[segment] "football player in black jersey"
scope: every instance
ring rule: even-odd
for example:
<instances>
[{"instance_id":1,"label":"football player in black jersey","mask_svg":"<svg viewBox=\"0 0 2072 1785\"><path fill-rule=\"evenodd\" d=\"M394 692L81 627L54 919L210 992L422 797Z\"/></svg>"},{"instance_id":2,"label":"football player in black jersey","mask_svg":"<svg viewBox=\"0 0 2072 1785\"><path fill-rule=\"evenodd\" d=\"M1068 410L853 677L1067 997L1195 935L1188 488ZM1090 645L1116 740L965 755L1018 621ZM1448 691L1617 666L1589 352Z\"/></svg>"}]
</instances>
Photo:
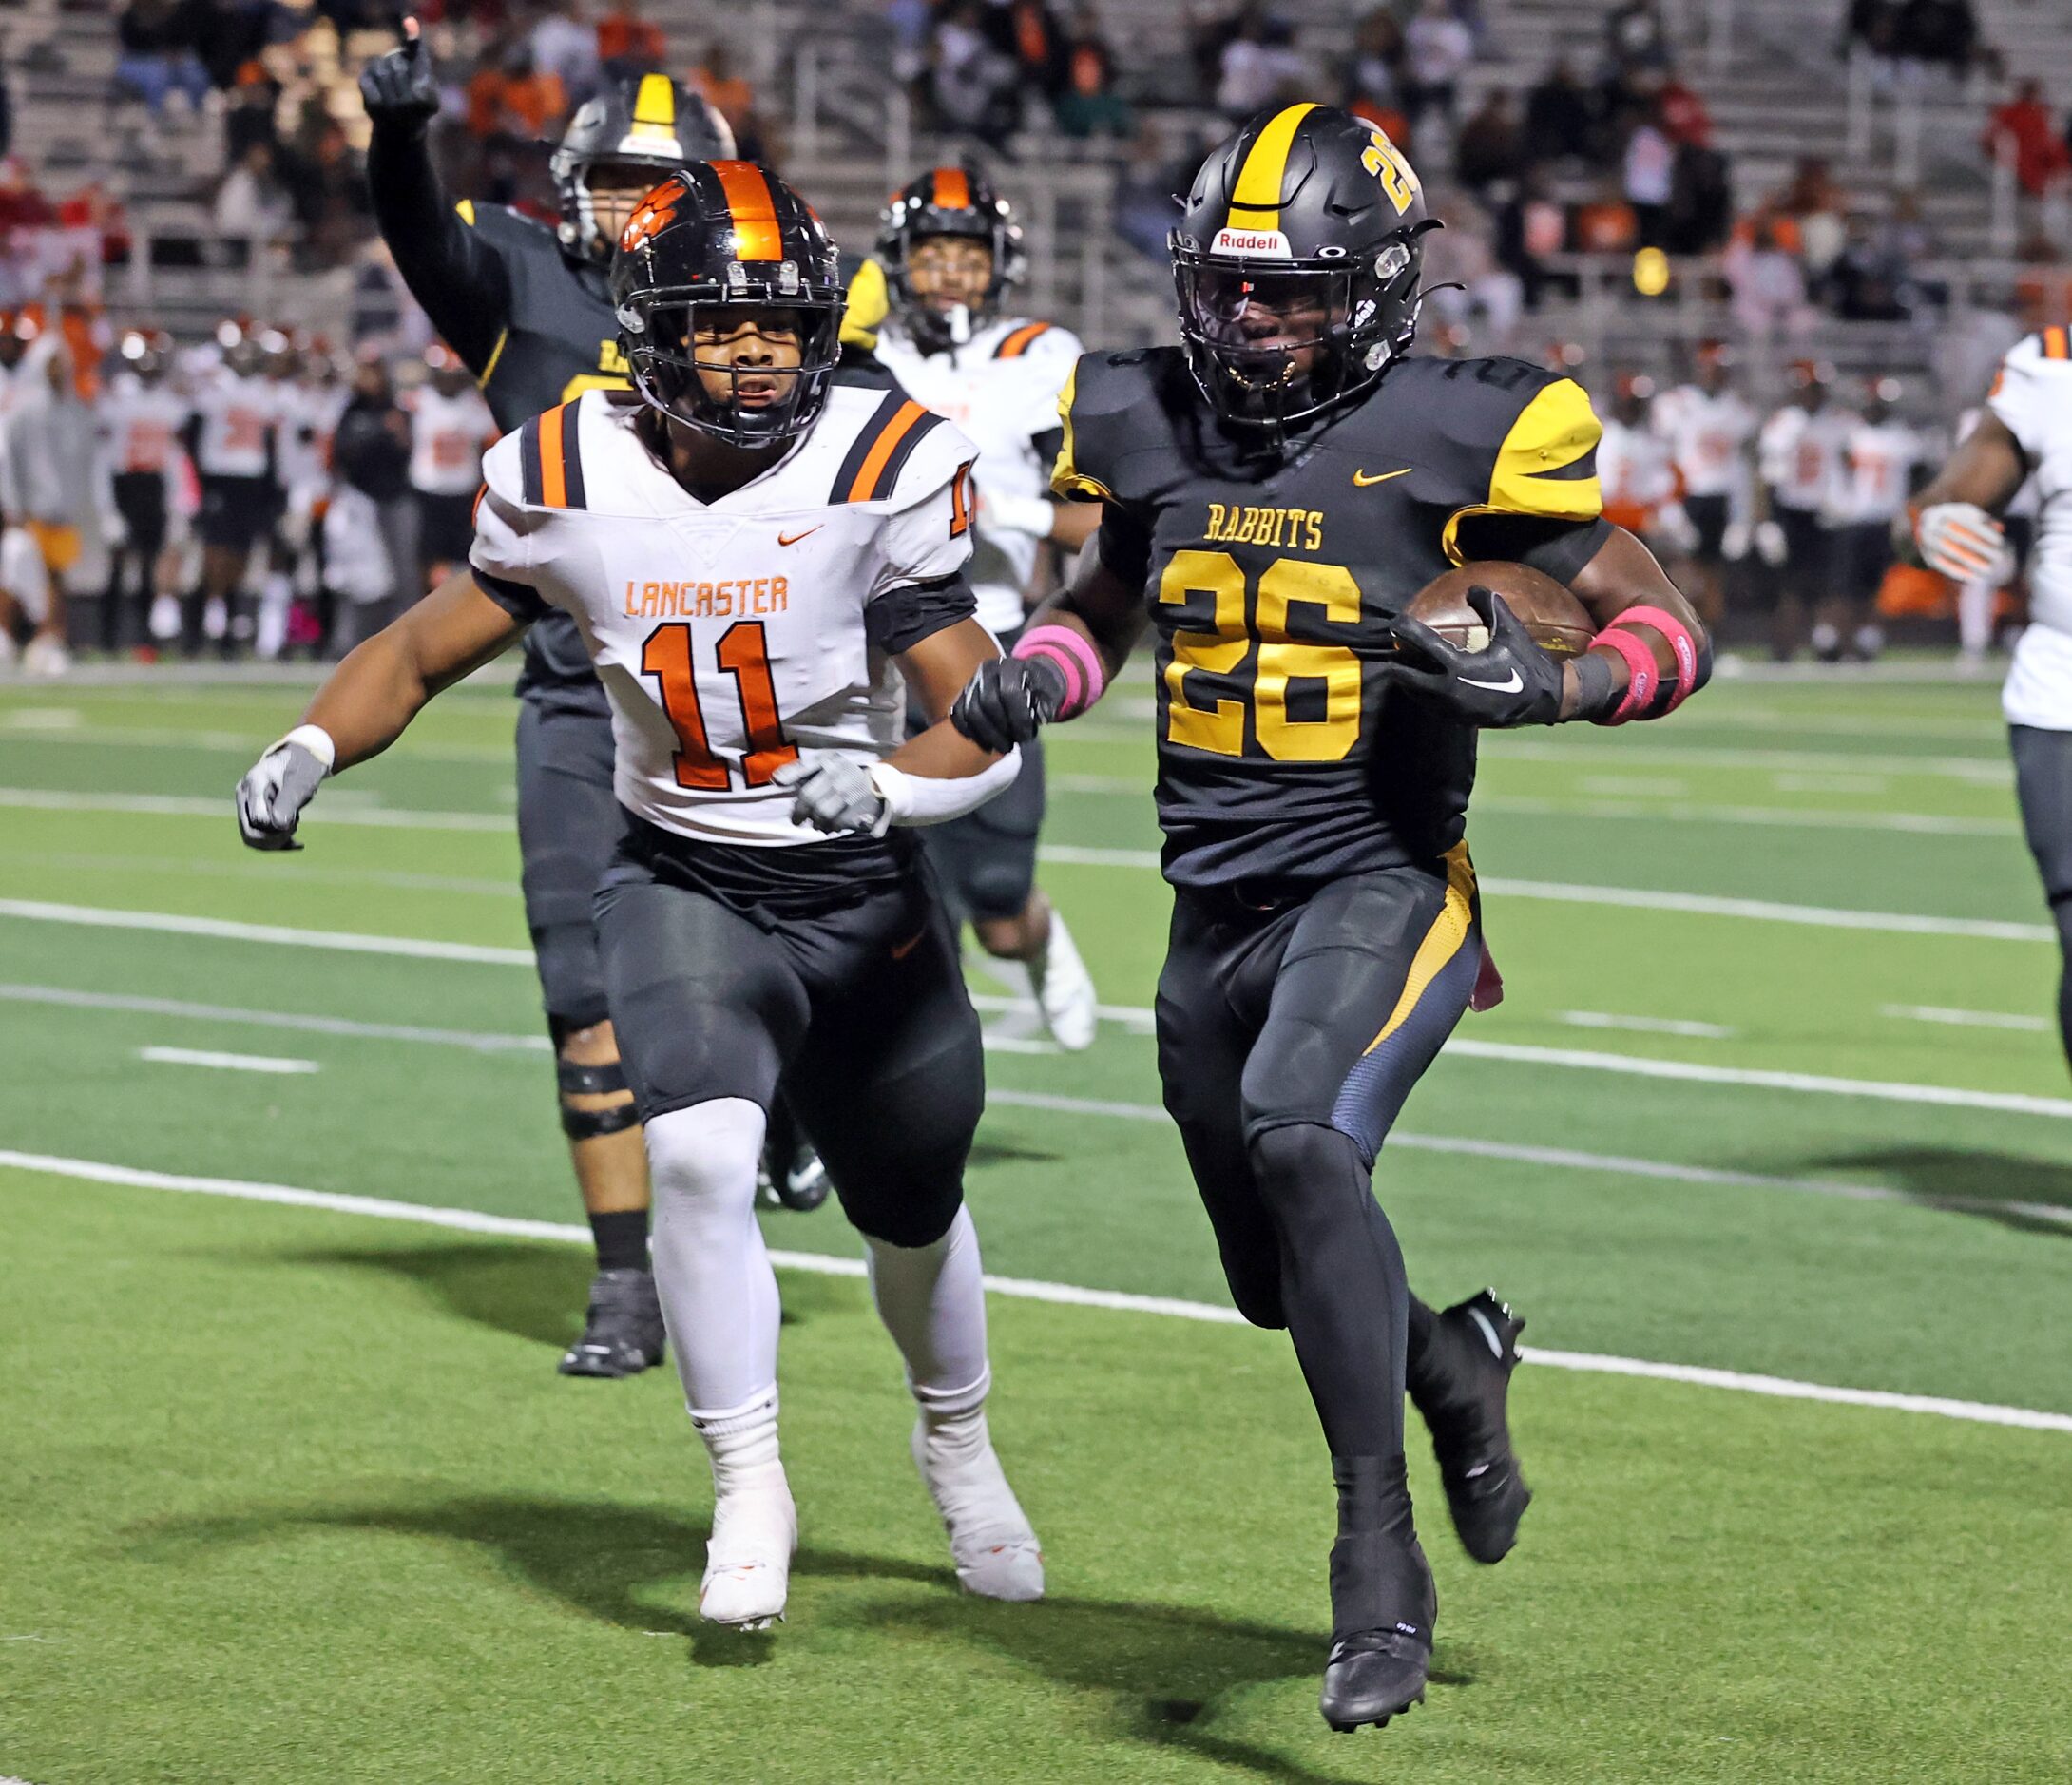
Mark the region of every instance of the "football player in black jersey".
<instances>
[{"instance_id":1,"label":"football player in black jersey","mask_svg":"<svg viewBox=\"0 0 2072 1785\"><path fill-rule=\"evenodd\" d=\"M499 427L506 432L589 389L628 385L607 278L611 248L643 194L684 163L732 155L731 132L716 112L662 74L643 75L589 99L575 114L550 163L563 215L553 229L507 207L449 200L432 160L427 136L440 95L415 20L406 20L404 45L365 67L360 84L372 127L367 165L376 219L404 280L438 332L475 375ZM560 1116L596 1242L597 1263L584 1336L560 1361L564 1374L611 1377L634 1374L662 1361L665 1334L648 1261L649 1188L641 1135L606 1006L590 903L620 833L609 708L572 620L551 613L527 633L517 737L518 811L526 906L557 1065Z\"/></svg>"},{"instance_id":2,"label":"football player in black jersey","mask_svg":"<svg viewBox=\"0 0 2072 1785\"><path fill-rule=\"evenodd\" d=\"M1519 1322L1488 1293L1439 1313L1410 1296L1397 1239L1371 1190L1372 1165L1403 1103L1485 980L1480 905L1463 834L1479 727L1660 718L1703 682L1710 665L1700 623L1640 542L1601 519L1594 413L1574 382L1516 360L1411 357L1427 212L1415 175L1386 135L1346 112L1302 104L1257 116L1205 162L1171 239L1183 346L1083 356L1065 392L1056 490L1103 504L1102 524L1074 585L1037 612L1010 658L981 669L957 704L958 724L994 749L1086 710L1149 623L1157 633L1159 808L1176 906L1157 1005L1161 1076L1240 1311L1257 1324L1289 1329L1332 1451L1340 1524L1329 1568L1334 1630L1319 1708L1333 1728L1383 1722L1423 1697L1436 1605L1404 1477L1405 1387L1429 1425L1456 1528L1477 1561L1506 1553L1528 1497L1509 1446L1504 1406ZM1490 641L1470 654L1403 614L1415 595L1452 566L1483 557L1523 562L1566 583L1602 630L1581 656L1558 662L1484 589L1473 594Z\"/></svg>"}]
</instances>

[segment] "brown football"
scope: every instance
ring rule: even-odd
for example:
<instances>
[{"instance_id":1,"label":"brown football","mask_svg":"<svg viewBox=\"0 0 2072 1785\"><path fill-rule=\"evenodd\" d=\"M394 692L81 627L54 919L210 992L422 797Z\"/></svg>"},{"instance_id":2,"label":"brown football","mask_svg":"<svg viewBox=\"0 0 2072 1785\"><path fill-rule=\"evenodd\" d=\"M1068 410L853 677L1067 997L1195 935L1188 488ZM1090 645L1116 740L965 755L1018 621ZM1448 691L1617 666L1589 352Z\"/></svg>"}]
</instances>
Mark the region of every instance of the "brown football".
<instances>
[{"instance_id":1,"label":"brown football","mask_svg":"<svg viewBox=\"0 0 2072 1785\"><path fill-rule=\"evenodd\" d=\"M1431 627L1455 645L1473 652L1487 645L1487 630L1467 601L1467 591L1477 585L1493 590L1543 648L1555 657L1579 654L1587 648L1598 629L1577 598L1557 580L1520 563L1491 560L1469 562L1436 578L1415 596L1407 610L1410 615Z\"/></svg>"}]
</instances>

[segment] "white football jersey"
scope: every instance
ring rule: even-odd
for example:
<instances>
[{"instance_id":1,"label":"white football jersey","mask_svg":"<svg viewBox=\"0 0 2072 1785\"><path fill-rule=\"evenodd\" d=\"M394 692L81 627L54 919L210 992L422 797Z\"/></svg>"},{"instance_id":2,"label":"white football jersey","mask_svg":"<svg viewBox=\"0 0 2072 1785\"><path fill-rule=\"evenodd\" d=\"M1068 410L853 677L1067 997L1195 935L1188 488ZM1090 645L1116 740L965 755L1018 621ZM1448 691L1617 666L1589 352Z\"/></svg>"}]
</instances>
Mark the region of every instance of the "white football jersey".
<instances>
[{"instance_id":1,"label":"white football jersey","mask_svg":"<svg viewBox=\"0 0 2072 1785\"><path fill-rule=\"evenodd\" d=\"M2017 646L2003 695L2004 711L2010 721L2043 728L2072 730L2072 355L2065 328L2056 327L2024 339L2005 355L1986 406L2015 437L2028 462L2039 507L2034 549L2029 570L2031 622Z\"/></svg>"},{"instance_id":2,"label":"white football jersey","mask_svg":"<svg viewBox=\"0 0 2072 1785\"><path fill-rule=\"evenodd\" d=\"M1778 506L1799 510L1826 511L1841 476L1845 439L1858 419L1851 413L1829 403L1814 413L1793 402L1775 412L1762 428L1758 445L1761 474Z\"/></svg>"},{"instance_id":3,"label":"white football jersey","mask_svg":"<svg viewBox=\"0 0 2072 1785\"><path fill-rule=\"evenodd\" d=\"M109 468L116 474L164 474L170 466L190 408L187 402L166 383L148 385L133 372L122 372L115 376L96 406Z\"/></svg>"},{"instance_id":4,"label":"white football jersey","mask_svg":"<svg viewBox=\"0 0 2072 1785\"><path fill-rule=\"evenodd\" d=\"M412 437L409 480L417 490L433 495L471 495L479 485L481 455L497 431L487 403L472 387L449 397L428 383L407 397Z\"/></svg>"},{"instance_id":5,"label":"white football jersey","mask_svg":"<svg viewBox=\"0 0 2072 1785\"><path fill-rule=\"evenodd\" d=\"M1604 420L1596 458L1606 518L1642 534L1652 528L1658 510L1679 496L1679 483L1668 443L1644 425L1631 426L1613 418Z\"/></svg>"},{"instance_id":6,"label":"white football jersey","mask_svg":"<svg viewBox=\"0 0 2072 1785\"><path fill-rule=\"evenodd\" d=\"M1058 398L1084 347L1070 330L1017 317L989 322L962 346L926 355L894 320L879 334L876 355L913 398L955 424L980 450L975 475L980 491L1028 498L1047 498L1052 456L1038 450L1037 439L1059 432ZM988 527L982 510L970 574L982 623L996 635L1019 629L1026 618L1025 604L1040 543L1031 533Z\"/></svg>"},{"instance_id":7,"label":"white football jersey","mask_svg":"<svg viewBox=\"0 0 2072 1785\"><path fill-rule=\"evenodd\" d=\"M268 380L237 374L224 367L201 382L195 391L191 406L201 420L195 457L197 471L205 476L259 477L270 470L270 447L278 418L279 396Z\"/></svg>"},{"instance_id":8,"label":"white football jersey","mask_svg":"<svg viewBox=\"0 0 2072 1785\"><path fill-rule=\"evenodd\" d=\"M1909 475L1921 453L1921 442L1914 430L1890 417L1879 423L1859 419L1844 437L1840 473L1830 501L1829 518L1838 525L1890 524L1905 508L1909 492Z\"/></svg>"},{"instance_id":9,"label":"white football jersey","mask_svg":"<svg viewBox=\"0 0 2072 1785\"><path fill-rule=\"evenodd\" d=\"M802 750L834 750L866 762L889 754L904 739L905 692L894 656L971 611L960 576L970 555L972 442L902 393L836 385L814 427L776 467L708 506L689 495L634 432L641 405L626 393L592 392L529 421L487 452L471 562L485 589L523 618L553 605L574 618L612 705L617 798L635 815L682 836L748 847L808 845L826 838L791 821L792 794L774 784L774 772Z\"/></svg>"},{"instance_id":10,"label":"white football jersey","mask_svg":"<svg viewBox=\"0 0 2072 1785\"><path fill-rule=\"evenodd\" d=\"M1653 406L1651 425L1667 442L1687 495L1705 497L1740 494L1743 484L1745 448L1755 432L1755 416L1746 402L1732 390L1712 393L1696 384L1685 384L1667 393Z\"/></svg>"}]
</instances>

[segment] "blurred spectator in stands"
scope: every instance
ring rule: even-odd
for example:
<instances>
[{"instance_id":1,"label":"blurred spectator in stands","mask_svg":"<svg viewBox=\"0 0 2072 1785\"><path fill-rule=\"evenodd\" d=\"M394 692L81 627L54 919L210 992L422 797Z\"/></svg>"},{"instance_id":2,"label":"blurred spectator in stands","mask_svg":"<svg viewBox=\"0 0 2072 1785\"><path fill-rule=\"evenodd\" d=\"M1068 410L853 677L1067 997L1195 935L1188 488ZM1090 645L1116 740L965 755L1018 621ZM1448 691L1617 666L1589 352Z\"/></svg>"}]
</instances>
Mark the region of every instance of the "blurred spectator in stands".
<instances>
[{"instance_id":1,"label":"blurred spectator in stands","mask_svg":"<svg viewBox=\"0 0 2072 1785\"><path fill-rule=\"evenodd\" d=\"M1235 31L1221 48L1216 90L1216 106L1232 120L1242 120L1274 102L1306 79L1309 67L1294 46L1292 29L1259 5L1247 5L1237 17Z\"/></svg>"},{"instance_id":2,"label":"blurred spectator in stands","mask_svg":"<svg viewBox=\"0 0 2072 1785\"><path fill-rule=\"evenodd\" d=\"M1450 125L1455 113L1459 78L1474 55L1474 35L1455 12L1450 0L1423 0L1404 31L1405 54L1401 104L1414 133L1427 111L1437 109Z\"/></svg>"},{"instance_id":3,"label":"blurred spectator in stands","mask_svg":"<svg viewBox=\"0 0 2072 1785\"><path fill-rule=\"evenodd\" d=\"M1054 105L1059 127L1068 134L1082 137L1100 132L1124 138L1133 128L1130 109L1116 88L1116 71L1114 58L1096 11L1091 4L1080 5L1065 43L1065 80Z\"/></svg>"},{"instance_id":4,"label":"blurred spectator in stands","mask_svg":"<svg viewBox=\"0 0 2072 1785\"><path fill-rule=\"evenodd\" d=\"M1683 81L1674 67L1667 70L1656 95L1655 106L1658 123L1673 144L1709 147L1713 140L1713 123L1702 97Z\"/></svg>"},{"instance_id":5,"label":"blurred spectator in stands","mask_svg":"<svg viewBox=\"0 0 2072 1785\"><path fill-rule=\"evenodd\" d=\"M1907 269L1886 241L1881 241L1871 218L1858 211L1847 219L1845 243L1821 280L1818 296L1836 316L1848 321L1900 321L1910 316Z\"/></svg>"},{"instance_id":6,"label":"blurred spectator in stands","mask_svg":"<svg viewBox=\"0 0 2072 1785\"><path fill-rule=\"evenodd\" d=\"M2056 324L2072 314L2072 267L2067 266L2056 242L2041 229L2029 232L2016 251L2024 269L2015 285L2019 318L2023 329L2032 331Z\"/></svg>"},{"instance_id":7,"label":"blurred spectator in stands","mask_svg":"<svg viewBox=\"0 0 2072 1785\"><path fill-rule=\"evenodd\" d=\"M1572 242L1577 252L1597 254L1630 253L1640 245L1640 222L1634 208L1625 197L1621 180L1616 175L1605 175L1591 199L1577 206L1571 221Z\"/></svg>"},{"instance_id":8,"label":"blurred spectator in stands","mask_svg":"<svg viewBox=\"0 0 2072 1785\"><path fill-rule=\"evenodd\" d=\"M1140 121L1118 177L1116 192L1116 229L1134 249L1157 262L1170 259L1167 237L1180 213L1175 195L1191 183L1199 158L1188 144L1179 155L1172 154L1157 125L1147 118Z\"/></svg>"},{"instance_id":9,"label":"blurred spectator in stands","mask_svg":"<svg viewBox=\"0 0 2072 1785\"><path fill-rule=\"evenodd\" d=\"M297 142L289 145L278 165L303 236L298 254L303 265L321 269L338 266L350 259L368 232L369 204L364 170L337 122L314 107L306 116Z\"/></svg>"},{"instance_id":10,"label":"blurred spectator in stands","mask_svg":"<svg viewBox=\"0 0 2072 1785\"><path fill-rule=\"evenodd\" d=\"M1012 132L1019 121L1020 107L1015 63L995 46L986 31L984 10L979 0L951 0L939 16L930 47L930 104L942 126L970 132L996 143Z\"/></svg>"},{"instance_id":11,"label":"blurred spectator in stands","mask_svg":"<svg viewBox=\"0 0 2072 1785\"><path fill-rule=\"evenodd\" d=\"M1788 244L1796 237L1790 221L1764 213L1756 216L1736 231L1723 257L1723 266L1730 287L1734 311L1741 327L1752 334L1799 333L1811 326L1813 315L1807 301L1806 278L1798 259Z\"/></svg>"},{"instance_id":12,"label":"blurred spectator in stands","mask_svg":"<svg viewBox=\"0 0 2072 1785\"><path fill-rule=\"evenodd\" d=\"M1661 245L1671 253L1687 255L1712 252L1725 244L1732 222L1732 187L1727 159L1718 149L1686 141L1676 147L1668 209L1663 222Z\"/></svg>"},{"instance_id":13,"label":"blurred spectator in stands","mask_svg":"<svg viewBox=\"0 0 2072 1785\"><path fill-rule=\"evenodd\" d=\"M1844 51L1854 45L1860 47L1881 61L1890 62L1898 54L1900 0L1851 0L1844 29Z\"/></svg>"},{"instance_id":14,"label":"blurred spectator in stands","mask_svg":"<svg viewBox=\"0 0 2072 1785\"><path fill-rule=\"evenodd\" d=\"M597 50L603 75L616 79L662 68L667 58L667 46L662 29L643 15L639 0L614 0L611 9L599 22L596 34Z\"/></svg>"},{"instance_id":15,"label":"blurred spectator in stands","mask_svg":"<svg viewBox=\"0 0 2072 1785\"><path fill-rule=\"evenodd\" d=\"M280 145L277 125L277 114L282 88L259 63L248 64L226 92L223 110L224 165L236 164L252 145L259 144L274 152Z\"/></svg>"},{"instance_id":16,"label":"blurred spectator in stands","mask_svg":"<svg viewBox=\"0 0 2072 1785\"><path fill-rule=\"evenodd\" d=\"M288 194L275 175L273 151L263 143L252 143L231 167L218 187L213 207L215 225L222 234L271 242L283 238L296 219Z\"/></svg>"},{"instance_id":17,"label":"blurred spectator in stands","mask_svg":"<svg viewBox=\"0 0 2072 1785\"><path fill-rule=\"evenodd\" d=\"M1565 247L1568 221L1564 207L1553 195L1551 180L1544 163L1527 168L1517 194L1497 213L1494 248L1501 263L1519 277L1525 306L1536 308L1551 278L1546 262Z\"/></svg>"},{"instance_id":18,"label":"blurred spectator in stands","mask_svg":"<svg viewBox=\"0 0 2072 1785\"><path fill-rule=\"evenodd\" d=\"M1981 57L1977 19L1969 0L1902 0L1894 27L1894 46L1901 58L1920 63L1944 66L1961 76Z\"/></svg>"},{"instance_id":19,"label":"blurred spectator in stands","mask_svg":"<svg viewBox=\"0 0 2072 1785\"><path fill-rule=\"evenodd\" d=\"M353 390L333 435L333 464L341 488L334 503L345 506L343 524L335 528L327 515L327 559L335 538L374 535L381 544L381 559L340 585L350 600L334 644L342 652L382 627L421 587L418 547L418 511L409 476L412 443L410 417L397 402L386 363L376 355L364 356L355 368ZM371 528L350 525L355 510L374 523Z\"/></svg>"},{"instance_id":20,"label":"blurred spectator in stands","mask_svg":"<svg viewBox=\"0 0 2072 1785\"><path fill-rule=\"evenodd\" d=\"M1790 183L1769 207L1791 221L1795 240L1786 245L1794 247L1809 279L1818 281L1840 252L1846 236L1847 195L1833 179L1826 160L1814 157L1800 160Z\"/></svg>"},{"instance_id":21,"label":"blurred spectator in stands","mask_svg":"<svg viewBox=\"0 0 2072 1785\"><path fill-rule=\"evenodd\" d=\"M1590 91L1580 79L1566 57L1558 58L1538 85L1527 93L1525 129L1529 154L1536 160L1588 159L1593 153L1596 129L1596 110Z\"/></svg>"},{"instance_id":22,"label":"blurred spectator in stands","mask_svg":"<svg viewBox=\"0 0 2072 1785\"><path fill-rule=\"evenodd\" d=\"M535 69L559 81L571 110L597 90L602 81L601 63L596 30L588 25L582 0L561 0L561 4L544 6L530 31L528 41Z\"/></svg>"},{"instance_id":23,"label":"blurred spectator in stands","mask_svg":"<svg viewBox=\"0 0 2072 1785\"><path fill-rule=\"evenodd\" d=\"M235 0L192 0L197 21L194 44L213 86L223 91L233 86L248 65L256 62L267 48L275 20L272 9L267 4L240 4Z\"/></svg>"},{"instance_id":24,"label":"blurred spectator in stands","mask_svg":"<svg viewBox=\"0 0 2072 1785\"><path fill-rule=\"evenodd\" d=\"M522 42L507 47L500 60L489 62L477 72L468 86L468 129L485 144L495 145L531 144L552 133L566 113L566 97L558 78L536 68L529 44Z\"/></svg>"},{"instance_id":25,"label":"blurred spectator in stands","mask_svg":"<svg viewBox=\"0 0 2072 1785\"><path fill-rule=\"evenodd\" d=\"M1455 177L1479 197L1485 197L1491 184L1515 179L1523 170L1526 150L1522 123L1510 90L1493 87L1461 128L1455 164Z\"/></svg>"},{"instance_id":26,"label":"blurred spectator in stands","mask_svg":"<svg viewBox=\"0 0 2072 1785\"><path fill-rule=\"evenodd\" d=\"M1438 317L1458 329L1481 324L1480 351L1498 351L1508 341L1524 309L1524 284L1519 275L1502 262L1488 213L1468 197L1439 192L1432 194L1433 208L1448 217L1448 227L1426 238L1426 283Z\"/></svg>"},{"instance_id":27,"label":"blurred spectator in stands","mask_svg":"<svg viewBox=\"0 0 2072 1785\"><path fill-rule=\"evenodd\" d=\"M2030 198L2041 198L2072 171L2072 155L2043 99L2040 81L2026 78L2017 86L2013 97L1992 113L1981 144L1988 159L2011 163L2020 191Z\"/></svg>"},{"instance_id":28,"label":"blurred spectator in stands","mask_svg":"<svg viewBox=\"0 0 2072 1785\"><path fill-rule=\"evenodd\" d=\"M1666 67L1668 61L1667 32L1655 0L1626 0L1608 14L1605 23L1607 51L1614 68L1622 71Z\"/></svg>"},{"instance_id":29,"label":"blurred spectator in stands","mask_svg":"<svg viewBox=\"0 0 2072 1785\"><path fill-rule=\"evenodd\" d=\"M160 112L169 92L182 91L191 107L199 107L210 86L208 73L196 52L208 10L188 0L129 0L117 18L116 81L141 97L154 115Z\"/></svg>"},{"instance_id":30,"label":"blurred spectator in stands","mask_svg":"<svg viewBox=\"0 0 2072 1785\"><path fill-rule=\"evenodd\" d=\"M4 67L0 67L0 158L4 158L11 150L13 121L11 94Z\"/></svg>"},{"instance_id":31,"label":"blurred spectator in stands","mask_svg":"<svg viewBox=\"0 0 2072 1785\"><path fill-rule=\"evenodd\" d=\"M774 165L776 161L772 132L757 109L752 83L737 71L729 48L716 38L708 48L702 60L690 73L687 84L720 113L735 137L738 154L743 159Z\"/></svg>"},{"instance_id":32,"label":"blurred spectator in stands","mask_svg":"<svg viewBox=\"0 0 2072 1785\"><path fill-rule=\"evenodd\" d=\"M1354 60L1353 74L1358 95L1377 107L1398 106L1404 75L1406 49L1402 29L1392 10L1378 5L1362 16L1355 27L1353 48Z\"/></svg>"},{"instance_id":33,"label":"blurred spectator in stands","mask_svg":"<svg viewBox=\"0 0 2072 1785\"><path fill-rule=\"evenodd\" d=\"M1293 26L1286 17L1261 0L1243 0L1236 9L1202 21L1189 20L1189 55L1194 65L1199 88L1205 94L1215 96L1222 83L1225 52L1240 36L1247 36L1259 45L1285 48L1293 43Z\"/></svg>"},{"instance_id":34,"label":"blurred spectator in stands","mask_svg":"<svg viewBox=\"0 0 2072 1785\"><path fill-rule=\"evenodd\" d=\"M1065 76L1064 37L1045 0L994 0L986 17L997 48L1013 60L1018 84L1026 94L1039 94L1052 100L1061 89Z\"/></svg>"},{"instance_id":35,"label":"blurred spectator in stands","mask_svg":"<svg viewBox=\"0 0 2072 1785\"><path fill-rule=\"evenodd\" d=\"M1666 134L1651 120L1636 124L1628 132L1622 157L1622 189L1635 216L1640 245L1660 246L1664 221L1672 197L1675 152Z\"/></svg>"}]
</instances>

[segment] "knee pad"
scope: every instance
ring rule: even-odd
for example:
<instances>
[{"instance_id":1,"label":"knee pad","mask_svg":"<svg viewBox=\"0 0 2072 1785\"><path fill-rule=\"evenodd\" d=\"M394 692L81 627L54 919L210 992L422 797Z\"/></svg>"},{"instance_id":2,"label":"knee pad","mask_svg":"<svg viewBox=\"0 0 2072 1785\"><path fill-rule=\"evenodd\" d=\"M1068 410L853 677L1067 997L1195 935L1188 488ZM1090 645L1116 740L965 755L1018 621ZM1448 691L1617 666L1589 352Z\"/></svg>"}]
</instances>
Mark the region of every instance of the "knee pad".
<instances>
[{"instance_id":1,"label":"knee pad","mask_svg":"<svg viewBox=\"0 0 2072 1785\"><path fill-rule=\"evenodd\" d=\"M551 1018L548 1027L557 1052L556 1072L562 1131L572 1141L586 1141L620 1132L639 1124L638 1107L621 1060L582 1065L561 1053L568 1035L592 1024L573 1024ZM624 1098L601 1107L579 1105L575 1100L598 1097Z\"/></svg>"},{"instance_id":2,"label":"knee pad","mask_svg":"<svg viewBox=\"0 0 2072 1785\"><path fill-rule=\"evenodd\" d=\"M982 921L1003 921L1019 917L1028 904L1034 887L1034 840L1025 848L1018 839L993 839L990 847L972 855L965 864L958 890L971 916Z\"/></svg>"},{"instance_id":3,"label":"knee pad","mask_svg":"<svg viewBox=\"0 0 2072 1785\"><path fill-rule=\"evenodd\" d=\"M1284 1237L1299 1237L1308 1223L1335 1218L1345 1201L1372 1200L1368 1173L1354 1140L1337 1129L1312 1122L1297 1122L1270 1127L1250 1138L1247 1150L1263 1197Z\"/></svg>"},{"instance_id":4,"label":"knee pad","mask_svg":"<svg viewBox=\"0 0 2072 1785\"><path fill-rule=\"evenodd\" d=\"M647 1123L645 1141L658 1214L668 1204L681 1211L734 1213L737 1205L752 1215L765 1127L764 1112L745 1098L719 1098L662 1113Z\"/></svg>"}]
</instances>

